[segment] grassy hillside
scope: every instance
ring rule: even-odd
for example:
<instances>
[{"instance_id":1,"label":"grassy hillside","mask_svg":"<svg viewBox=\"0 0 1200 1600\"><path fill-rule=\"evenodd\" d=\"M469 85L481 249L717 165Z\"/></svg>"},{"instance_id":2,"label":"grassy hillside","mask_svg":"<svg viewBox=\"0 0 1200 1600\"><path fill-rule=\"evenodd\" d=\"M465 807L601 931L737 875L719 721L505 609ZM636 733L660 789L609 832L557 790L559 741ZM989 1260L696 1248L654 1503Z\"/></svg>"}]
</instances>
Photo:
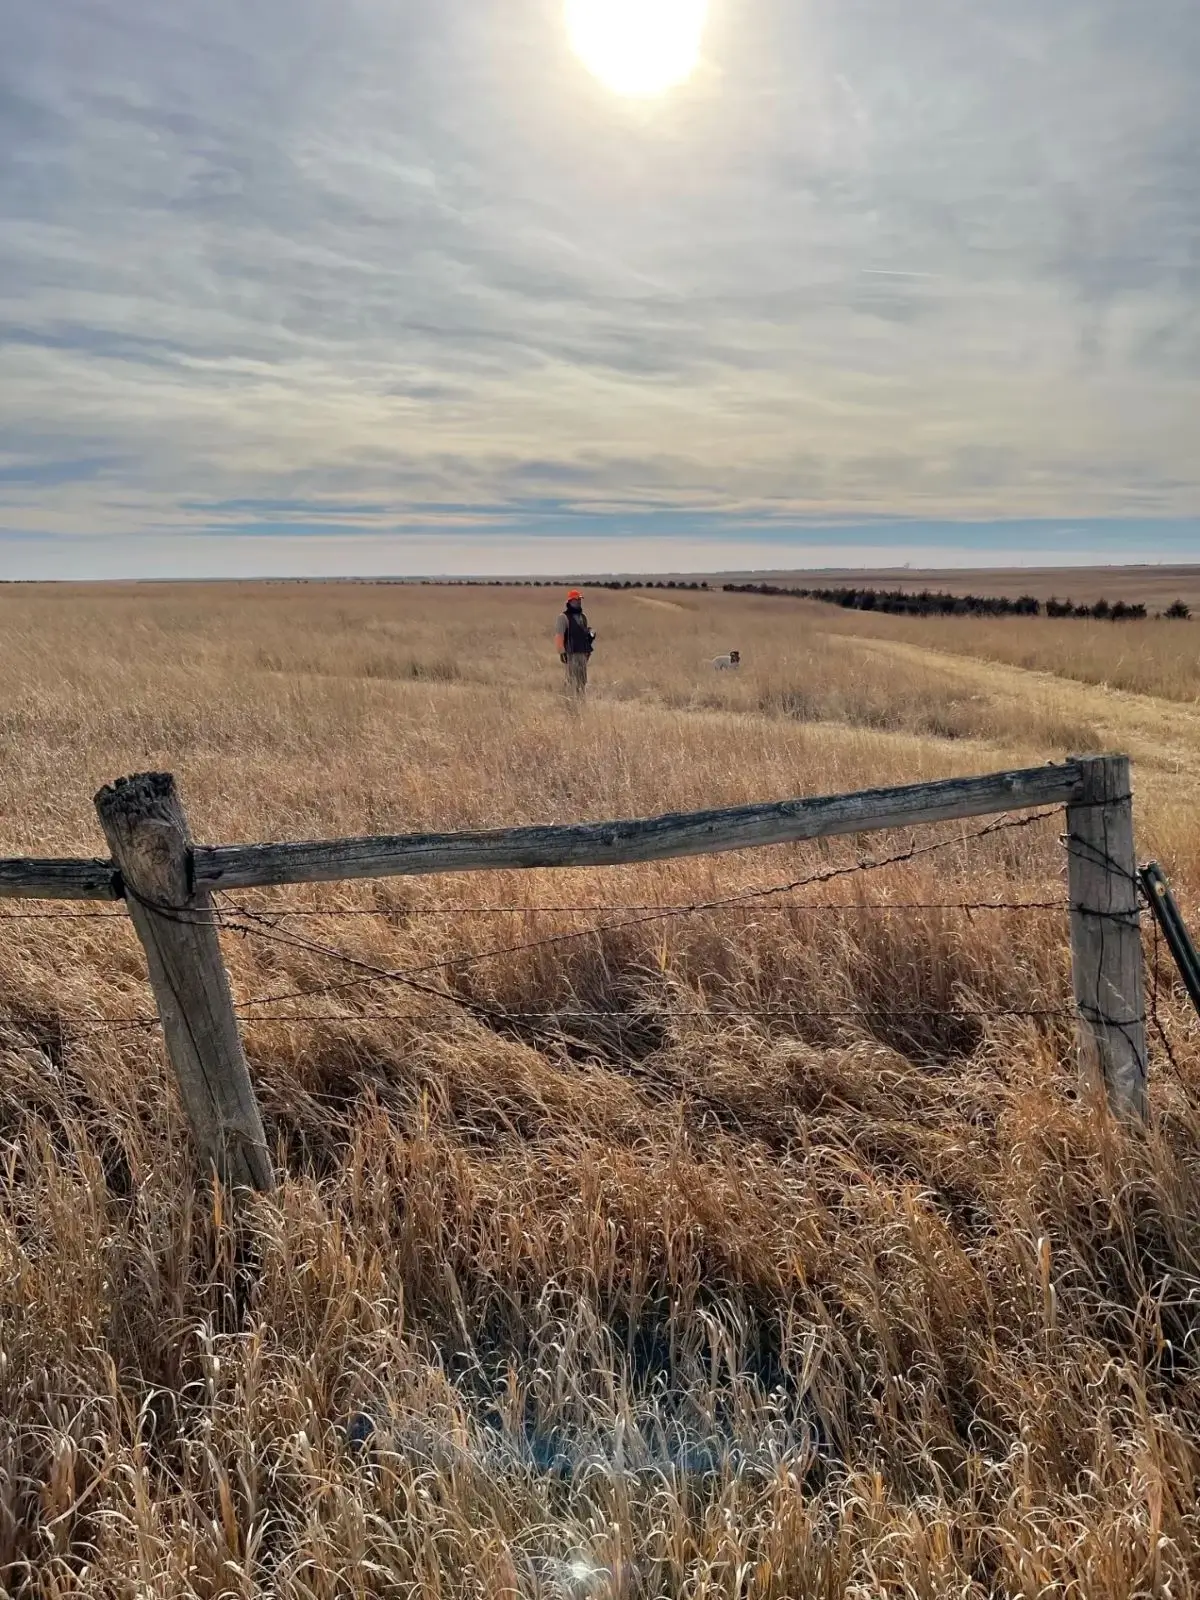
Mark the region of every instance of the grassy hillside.
<instances>
[{"instance_id":1,"label":"grassy hillside","mask_svg":"<svg viewBox=\"0 0 1200 1600\"><path fill-rule=\"evenodd\" d=\"M62 905L0 907L0 1583L14 1596L667 1596L1193 1594L1200 1583L1200 1027L1163 969L1157 1008L1174 1060L1155 1035L1151 1131L1127 1137L1080 1087L1074 1064L1059 816L1014 830L978 824L607 872L424 879L233 896L224 946L283 1185L236 1216L198 1181L151 1012L140 951L120 912L64 921ZM1164 861L1194 922L1200 901L1200 724L1191 623L1165 628L1119 688L1098 686L1088 625L1022 621L961 629L749 597L593 595L588 611L601 636L589 703L567 705L550 645L558 597L547 592L303 586L0 591L0 853L102 853L91 794L124 770L174 770L198 838L212 842L623 816L961 774L1111 747L1134 754L1141 850ZM380 980L329 951L379 969L421 969L421 989ZM663 920L627 907L735 902ZM705 663L733 646L747 657L743 673L714 675ZM912 846L939 848L865 873L846 870ZM1039 909L938 910L960 901Z\"/></svg>"}]
</instances>

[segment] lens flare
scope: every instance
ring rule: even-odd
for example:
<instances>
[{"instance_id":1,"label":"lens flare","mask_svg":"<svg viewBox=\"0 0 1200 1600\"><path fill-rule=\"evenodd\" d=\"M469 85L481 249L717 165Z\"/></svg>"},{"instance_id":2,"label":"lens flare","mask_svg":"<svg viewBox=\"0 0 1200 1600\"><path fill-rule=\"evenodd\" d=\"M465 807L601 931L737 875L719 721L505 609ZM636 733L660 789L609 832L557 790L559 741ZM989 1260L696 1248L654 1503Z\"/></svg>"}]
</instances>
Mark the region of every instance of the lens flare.
<instances>
[{"instance_id":1,"label":"lens flare","mask_svg":"<svg viewBox=\"0 0 1200 1600\"><path fill-rule=\"evenodd\" d=\"M566 23L572 46L582 61L598 79L617 94L633 97L656 96L688 80L698 64L707 10L707 0L566 0Z\"/></svg>"},{"instance_id":2,"label":"lens flare","mask_svg":"<svg viewBox=\"0 0 1200 1600\"><path fill-rule=\"evenodd\" d=\"M561 1564L559 1571L559 1586L574 1600L592 1600L602 1589L606 1591L613 1577L609 1569L597 1565L585 1555L580 1554Z\"/></svg>"}]
</instances>

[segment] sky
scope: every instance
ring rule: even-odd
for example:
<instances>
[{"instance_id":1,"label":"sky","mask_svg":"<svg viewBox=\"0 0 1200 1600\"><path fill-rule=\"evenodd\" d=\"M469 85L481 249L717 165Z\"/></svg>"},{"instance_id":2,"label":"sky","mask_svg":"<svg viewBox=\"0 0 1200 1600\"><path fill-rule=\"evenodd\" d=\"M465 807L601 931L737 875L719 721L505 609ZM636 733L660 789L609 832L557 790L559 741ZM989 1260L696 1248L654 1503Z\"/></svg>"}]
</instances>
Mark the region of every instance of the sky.
<instances>
[{"instance_id":1,"label":"sky","mask_svg":"<svg viewBox=\"0 0 1200 1600\"><path fill-rule=\"evenodd\" d=\"M572 52L559 0L0 0L0 578L481 573L1200 560L1200 4L1181 0L710 0L697 72L662 97L614 95Z\"/></svg>"}]
</instances>

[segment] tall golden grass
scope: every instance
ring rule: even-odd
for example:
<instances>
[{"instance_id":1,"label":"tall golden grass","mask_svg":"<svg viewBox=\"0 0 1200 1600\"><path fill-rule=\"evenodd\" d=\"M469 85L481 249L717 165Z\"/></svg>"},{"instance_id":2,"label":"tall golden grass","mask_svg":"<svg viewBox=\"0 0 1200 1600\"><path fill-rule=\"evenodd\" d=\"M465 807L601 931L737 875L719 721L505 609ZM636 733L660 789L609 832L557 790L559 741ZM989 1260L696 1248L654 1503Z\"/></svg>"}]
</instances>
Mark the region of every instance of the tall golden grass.
<instances>
[{"instance_id":1,"label":"tall golden grass","mask_svg":"<svg viewBox=\"0 0 1200 1600\"><path fill-rule=\"evenodd\" d=\"M1130 622L1041 618L1016 627L1005 626L1005 619L872 618L866 634L914 642L940 651L961 652L1030 670L1056 674L1088 684L1200 706L1200 621L1174 622L1154 618Z\"/></svg>"},{"instance_id":2,"label":"tall golden grass","mask_svg":"<svg viewBox=\"0 0 1200 1600\"><path fill-rule=\"evenodd\" d=\"M1064 856L1053 820L978 837L975 823L933 830L937 852L736 908L647 922L619 908L717 900L903 850L906 835L601 872L339 886L234 897L271 921L268 938L228 934L224 946L283 1186L235 1213L198 1178L157 1033L130 1024L152 1011L140 952L122 915L19 920L71 908L11 905L0 916L0 1586L36 1596L425 1596L1190 1595L1200 1587L1200 1031L1164 970L1157 1002L1175 1062L1155 1042L1152 1127L1137 1137L1115 1127L1075 1075L1063 914L903 908L1061 899ZM946 652L812 608L712 594L656 606L627 595L588 597L601 642L588 704L566 702L550 646L556 595L358 586L12 590L0 596L0 850L99 854L90 795L119 772L165 766L176 773L198 838L214 842L639 814L992 769L1088 746L1135 749L1141 845L1166 860L1191 915L1200 881L1195 795L1200 736L1182 697L1138 700L1072 682L1071 635L1040 676L987 665L967 637ZM426 980L449 999L382 982L323 992L364 975L311 943L390 969L446 963ZM609 931L480 961L468 958L601 924ZM704 663L732 645L747 655L743 674L715 676Z\"/></svg>"}]
</instances>

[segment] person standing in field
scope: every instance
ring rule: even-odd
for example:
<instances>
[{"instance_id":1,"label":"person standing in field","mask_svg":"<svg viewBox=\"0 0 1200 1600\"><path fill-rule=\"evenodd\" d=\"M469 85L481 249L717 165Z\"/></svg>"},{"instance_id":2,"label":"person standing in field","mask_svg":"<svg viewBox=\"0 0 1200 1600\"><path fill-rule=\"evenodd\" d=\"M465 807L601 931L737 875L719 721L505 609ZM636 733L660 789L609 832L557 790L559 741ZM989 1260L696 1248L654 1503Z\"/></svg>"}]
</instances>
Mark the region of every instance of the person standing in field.
<instances>
[{"instance_id":1,"label":"person standing in field","mask_svg":"<svg viewBox=\"0 0 1200 1600\"><path fill-rule=\"evenodd\" d=\"M588 663L594 647L595 633L590 628L582 607L582 593L573 588L568 595L565 608L557 622L556 645L562 662L566 668L568 690L578 696L582 696L586 690L588 678Z\"/></svg>"}]
</instances>

